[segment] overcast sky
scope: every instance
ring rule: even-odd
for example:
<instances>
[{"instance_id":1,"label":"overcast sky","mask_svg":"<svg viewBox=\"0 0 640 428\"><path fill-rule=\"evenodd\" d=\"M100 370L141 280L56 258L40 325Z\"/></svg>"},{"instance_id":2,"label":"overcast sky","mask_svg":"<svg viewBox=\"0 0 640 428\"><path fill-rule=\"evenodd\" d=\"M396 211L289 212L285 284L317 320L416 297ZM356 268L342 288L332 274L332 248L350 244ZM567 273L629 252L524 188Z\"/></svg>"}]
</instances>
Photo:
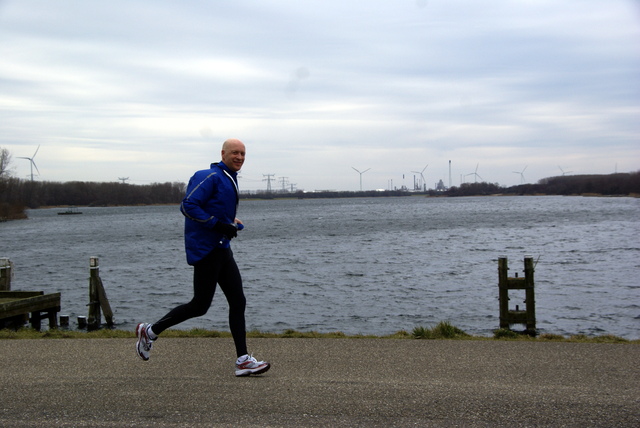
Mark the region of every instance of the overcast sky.
<instances>
[{"instance_id":1,"label":"overcast sky","mask_svg":"<svg viewBox=\"0 0 640 428\"><path fill-rule=\"evenodd\" d=\"M29 178L29 160L38 148L34 179L46 181L114 181L127 176L132 184L188 180L193 173L220 159L221 142L230 137L240 138L247 145L247 158L241 174L242 190L266 189L265 175L273 174L272 188L318 189L359 190L361 170L363 190L413 186L423 170L428 188L441 179L449 186L451 160L451 184L479 180L508 186L563 174L602 174L640 170L640 3L635 0L503 0L448 0L130 1L0 0L0 146L11 150L14 176Z\"/></svg>"}]
</instances>

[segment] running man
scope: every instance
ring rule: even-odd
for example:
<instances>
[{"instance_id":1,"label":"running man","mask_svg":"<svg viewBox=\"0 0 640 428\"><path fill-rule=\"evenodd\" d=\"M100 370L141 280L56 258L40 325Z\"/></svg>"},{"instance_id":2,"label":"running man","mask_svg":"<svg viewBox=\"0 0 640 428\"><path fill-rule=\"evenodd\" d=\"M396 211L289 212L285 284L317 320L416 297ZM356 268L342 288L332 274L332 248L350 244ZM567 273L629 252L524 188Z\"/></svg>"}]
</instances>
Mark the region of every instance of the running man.
<instances>
[{"instance_id":1,"label":"running man","mask_svg":"<svg viewBox=\"0 0 640 428\"><path fill-rule=\"evenodd\" d=\"M137 341L136 350L139 357L148 362L153 343L163 331L189 319L204 315L211 306L217 284L223 292L229 305L229 325L236 349L235 376L245 376L261 374L270 369L270 363L263 361L258 361L247 352L245 317L246 298L244 294L241 276L230 247L230 242L244 226L236 216L239 199L237 176L245 160L245 146L239 139L228 139L223 144L221 152L221 162L211 164L210 169L197 171L190 180L181 207L181 211L185 218L185 247L188 264L194 267L193 281L194 293L191 301L176 307L155 323L139 323L136 328Z\"/></svg>"}]
</instances>

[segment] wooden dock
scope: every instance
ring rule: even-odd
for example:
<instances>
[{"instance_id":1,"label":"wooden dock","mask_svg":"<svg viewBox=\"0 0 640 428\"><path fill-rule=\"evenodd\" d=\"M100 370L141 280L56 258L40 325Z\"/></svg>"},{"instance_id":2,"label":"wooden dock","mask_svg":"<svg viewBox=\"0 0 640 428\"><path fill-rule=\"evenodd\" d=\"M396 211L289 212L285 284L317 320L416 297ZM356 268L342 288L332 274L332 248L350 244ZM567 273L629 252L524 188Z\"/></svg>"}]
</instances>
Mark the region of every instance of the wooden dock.
<instances>
[{"instance_id":1,"label":"wooden dock","mask_svg":"<svg viewBox=\"0 0 640 428\"><path fill-rule=\"evenodd\" d=\"M42 291L11 291L11 284L13 265L11 261L7 258L0 257L0 329L7 328L21 328L28 320L34 329L40 331L42 319L49 319L49 329L58 328L58 313L61 309L61 293L46 294ZM97 257L90 257L89 318L87 324L86 317L78 317L79 328L97 329L101 327L102 311L108 327L114 326L113 314L104 289L99 273L99 263ZM59 324L68 327L68 316L62 316Z\"/></svg>"},{"instance_id":2,"label":"wooden dock","mask_svg":"<svg viewBox=\"0 0 640 428\"><path fill-rule=\"evenodd\" d=\"M44 294L42 291L0 291L0 328L12 326L20 326L24 324L25 318L29 320L33 328L39 331L41 328L41 323L42 319L49 319L49 328L55 328L58 326L57 319L57 314L61 309L61 293Z\"/></svg>"}]
</instances>

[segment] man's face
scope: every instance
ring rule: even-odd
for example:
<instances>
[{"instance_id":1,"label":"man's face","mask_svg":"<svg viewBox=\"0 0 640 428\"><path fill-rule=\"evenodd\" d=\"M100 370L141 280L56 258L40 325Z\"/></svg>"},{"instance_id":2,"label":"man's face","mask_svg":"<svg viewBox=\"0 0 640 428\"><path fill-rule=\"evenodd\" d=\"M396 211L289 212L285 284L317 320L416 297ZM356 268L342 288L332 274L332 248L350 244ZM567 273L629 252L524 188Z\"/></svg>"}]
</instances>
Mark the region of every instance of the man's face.
<instances>
[{"instance_id":1,"label":"man's face","mask_svg":"<svg viewBox=\"0 0 640 428\"><path fill-rule=\"evenodd\" d=\"M245 158L245 147L243 143L239 142L233 142L228 144L226 148L222 150L222 160L226 166L234 172L238 172L241 168L244 162Z\"/></svg>"}]
</instances>

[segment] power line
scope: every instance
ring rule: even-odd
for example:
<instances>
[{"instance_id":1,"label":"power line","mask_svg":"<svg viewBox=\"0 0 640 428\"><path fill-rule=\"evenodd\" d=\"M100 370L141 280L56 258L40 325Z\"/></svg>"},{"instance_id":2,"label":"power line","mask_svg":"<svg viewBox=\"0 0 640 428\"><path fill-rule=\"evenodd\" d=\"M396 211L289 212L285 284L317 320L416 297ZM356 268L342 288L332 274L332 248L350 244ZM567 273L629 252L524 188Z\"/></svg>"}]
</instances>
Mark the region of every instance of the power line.
<instances>
[{"instance_id":1,"label":"power line","mask_svg":"<svg viewBox=\"0 0 640 428\"><path fill-rule=\"evenodd\" d=\"M287 182L288 177L281 177L280 179L282 187L282 191L283 193L286 192L286 188Z\"/></svg>"},{"instance_id":2,"label":"power line","mask_svg":"<svg viewBox=\"0 0 640 428\"><path fill-rule=\"evenodd\" d=\"M271 191L271 181L274 180L275 174L263 174L263 177L267 177L262 180L267 182L267 193L270 193Z\"/></svg>"}]
</instances>

